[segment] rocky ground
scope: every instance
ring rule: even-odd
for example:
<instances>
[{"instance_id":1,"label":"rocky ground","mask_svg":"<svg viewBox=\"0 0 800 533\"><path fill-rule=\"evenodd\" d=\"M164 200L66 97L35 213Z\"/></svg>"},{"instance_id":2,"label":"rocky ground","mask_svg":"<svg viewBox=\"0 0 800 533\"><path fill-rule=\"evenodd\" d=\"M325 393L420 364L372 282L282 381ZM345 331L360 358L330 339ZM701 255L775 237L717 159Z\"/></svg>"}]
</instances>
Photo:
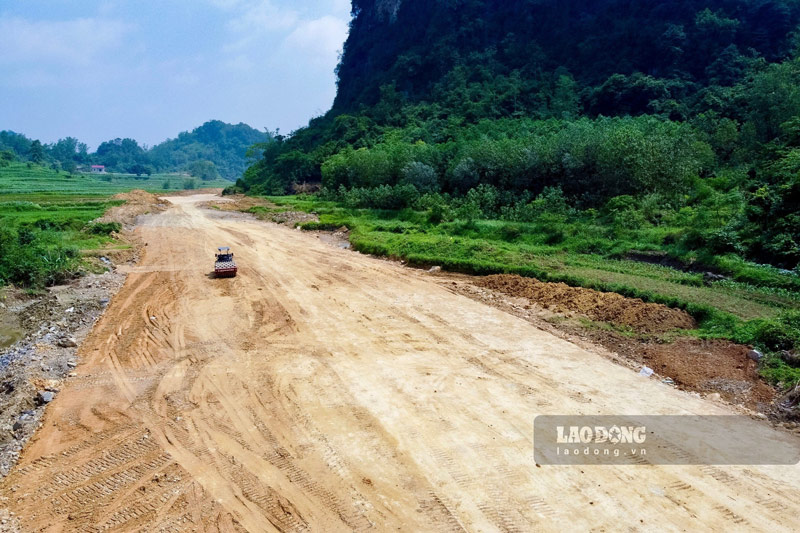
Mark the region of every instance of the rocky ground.
<instances>
[{"instance_id":1,"label":"rocky ground","mask_svg":"<svg viewBox=\"0 0 800 533\"><path fill-rule=\"evenodd\" d=\"M0 476L5 476L16 461L21 449L39 425L46 405L53 400L77 364L76 354L77 348L104 310L113 295L124 283L124 275L112 270L101 274L89 274L68 285L53 287L44 295L32 296L13 290L6 291L3 313L7 316L17 316L24 335L22 339L2 352L0 356Z\"/></svg>"},{"instance_id":2,"label":"rocky ground","mask_svg":"<svg viewBox=\"0 0 800 533\"><path fill-rule=\"evenodd\" d=\"M289 227L293 227L306 222L315 222L319 221L319 216L301 211L285 210L278 209L276 205L262 198L258 198L239 195L231 195L214 201L205 203L203 207L207 207L224 212L239 212L248 213L260 220L277 223ZM258 208L266 208L264 211Z\"/></svg>"}]
</instances>

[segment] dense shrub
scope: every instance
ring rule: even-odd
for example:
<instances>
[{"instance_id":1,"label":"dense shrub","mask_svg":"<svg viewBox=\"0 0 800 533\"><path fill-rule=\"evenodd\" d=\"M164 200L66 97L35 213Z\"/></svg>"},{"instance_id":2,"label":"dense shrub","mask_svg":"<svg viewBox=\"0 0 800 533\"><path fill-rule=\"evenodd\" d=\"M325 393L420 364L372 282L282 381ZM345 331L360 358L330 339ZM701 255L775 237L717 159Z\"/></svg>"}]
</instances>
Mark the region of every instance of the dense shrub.
<instances>
[{"instance_id":1,"label":"dense shrub","mask_svg":"<svg viewBox=\"0 0 800 533\"><path fill-rule=\"evenodd\" d=\"M8 228L0 228L0 276L0 283L13 283L27 287L41 287L59 282L71 276L77 268L79 260L78 251L61 243L58 235L51 232L26 229L17 232Z\"/></svg>"},{"instance_id":2,"label":"dense shrub","mask_svg":"<svg viewBox=\"0 0 800 533\"><path fill-rule=\"evenodd\" d=\"M440 184L435 169L427 164L415 161L405 166L402 170L402 179L403 183L414 186L420 193L428 193L437 192L440 188Z\"/></svg>"},{"instance_id":3,"label":"dense shrub","mask_svg":"<svg viewBox=\"0 0 800 533\"><path fill-rule=\"evenodd\" d=\"M412 206L421 198L415 186L405 184L393 186L385 185L373 188L356 188L348 190L341 188L337 195L338 199L345 205L352 208L365 208L393 210L408 208Z\"/></svg>"},{"instance_id":4,"label":"dense shrub","mask_svg":"<svg viewBox=\"0 0 800 533\"><path fill-rule=\"evenodd\" d=\"M770 320L766 319L757 321L756 327L753 336L753 342L761 346L770 350L800 350L800 311L792 311L782 314L779 318Z\"/></svg>"},{"instance_id":5,"label":"dense shrub","mask_svg":"<svg viewBox=\"0 0 800 533\"><path fill-rule=\"evenodd\" d=\"M117 222L107 222L105 223L100 222L96 223L92 223L86 226L86 231L91 234L98 235L109 235L112 233L117 233L121 231L121 224Z\"/></svg>"}]
</instances>

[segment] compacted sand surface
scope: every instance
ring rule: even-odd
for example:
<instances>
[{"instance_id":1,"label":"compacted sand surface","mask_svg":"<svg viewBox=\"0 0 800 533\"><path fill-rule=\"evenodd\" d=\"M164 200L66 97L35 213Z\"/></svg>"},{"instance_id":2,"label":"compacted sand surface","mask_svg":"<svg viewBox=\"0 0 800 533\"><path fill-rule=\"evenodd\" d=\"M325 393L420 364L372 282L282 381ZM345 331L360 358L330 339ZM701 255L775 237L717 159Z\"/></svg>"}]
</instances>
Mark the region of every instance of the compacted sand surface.
<instances>
[{"instance_id":1,"label":"compacted sand surface","mask_svg":"<svg viewBox=\"0 0 800 533\"><path fill-rule=\"evenodd\" d=\"M14 514L21 531L410 531L505 531L796 530L800 513L800 469L796 467L655 466L536 466L533 457L533 418L538 414L730 414L723 407L645 378L502 311L447 290L418 271L325 245L318 239L287 228L200 208L210 195L174 197L168 210L150 216L136 231L146 245L144 255L80 349L77 372L47 409L43 424L0 489L1 505ZM758 447L789 438L760 420L738 426L731 437ZM216 246L232 246L241 269L237 279L217 279L210 276Z\"/></svg>"}]
</instances>

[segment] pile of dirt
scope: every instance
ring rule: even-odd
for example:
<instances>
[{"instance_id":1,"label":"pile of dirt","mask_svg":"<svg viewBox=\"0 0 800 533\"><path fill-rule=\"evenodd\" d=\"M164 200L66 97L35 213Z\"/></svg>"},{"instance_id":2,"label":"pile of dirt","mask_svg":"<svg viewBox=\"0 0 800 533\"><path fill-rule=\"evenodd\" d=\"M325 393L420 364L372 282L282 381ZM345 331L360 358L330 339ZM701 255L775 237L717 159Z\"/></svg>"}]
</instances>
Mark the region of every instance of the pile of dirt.
<instances>
[{"instance_id":1,"label":"pile of dirt","mask_svg":"<svg viewBox=\"0 0 800 533\"><path fill-rule=\"evenodd\" d=\"M735 404L742 404L755 410L762 405L769 405L776 397L775 389L763 381L759 376L757 363L748 357L748 347L721 340L702 340L691 338L681 338L670 344L644 344L639 351L642 363L651 368L661 376L669 376L679 388L709 394L717 393L725 401Z\"/></svg>"},{"instance_id":2,"label":"pile of dirt","mask_svg":"<svg viewBox=\"0 0 800 533\"><path fill-rule=\"evenodd\" d=\"M167 203L156 195L142 190L134 190L129 192L115 195L113 199L126 201L123 205L109 209L97 222L118 222L128 229L135 225L137 218L142 215L163 211L169 207Z\"/></svg>"},{"instance_id":3,"label":"pile of dirt","mask_svg":"<svg viewBox=\"0 0 800 533\"><path fill-rule=\"evenodd\" d=\"M639 299L628 298L615 293L606 293L584 288L572 287L562 283L548 283L515 275L496 275L475 280L476 285L501 292L510 296L525 298L557 313L582 315L590 319L629 327L640 333L663 333L676 329L693 329L696 325L694 319L683 311L670 308L660 304L646 303Z\"/></svg>"}]
</instances>

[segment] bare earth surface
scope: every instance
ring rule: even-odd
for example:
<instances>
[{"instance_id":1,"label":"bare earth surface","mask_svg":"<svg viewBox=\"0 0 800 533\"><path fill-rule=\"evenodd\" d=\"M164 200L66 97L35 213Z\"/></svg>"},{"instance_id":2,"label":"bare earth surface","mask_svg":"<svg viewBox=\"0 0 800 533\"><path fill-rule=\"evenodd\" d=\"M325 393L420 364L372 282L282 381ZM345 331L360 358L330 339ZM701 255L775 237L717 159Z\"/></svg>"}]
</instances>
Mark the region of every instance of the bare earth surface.
<instances>
[{"instance_id":1,"label":"bare earth surface","mask_svg":"<svg viewBox=\"0 0 800 533\"><path fill-rule=\"evenodd\" d=\"M21 531L391 531L505 531L796 530L800 513L800 467L625 466L537 467L533 460L533 418L538 414L731 414L725 408L648 379L530 325L526 321L447 290L418 271L332 247L298 231L196 207L210 195L171 198L174 207L151 217L137 230L147 247L142 259L81 348L78 372L49 407L42 426L0 488L1 503L18 518ZM789 438L760 420L732 429L731 438L759 447ZM241 269L234 280L211 280L212 251L219 245L233 246Z\"/></svg>"}]
</instances>

